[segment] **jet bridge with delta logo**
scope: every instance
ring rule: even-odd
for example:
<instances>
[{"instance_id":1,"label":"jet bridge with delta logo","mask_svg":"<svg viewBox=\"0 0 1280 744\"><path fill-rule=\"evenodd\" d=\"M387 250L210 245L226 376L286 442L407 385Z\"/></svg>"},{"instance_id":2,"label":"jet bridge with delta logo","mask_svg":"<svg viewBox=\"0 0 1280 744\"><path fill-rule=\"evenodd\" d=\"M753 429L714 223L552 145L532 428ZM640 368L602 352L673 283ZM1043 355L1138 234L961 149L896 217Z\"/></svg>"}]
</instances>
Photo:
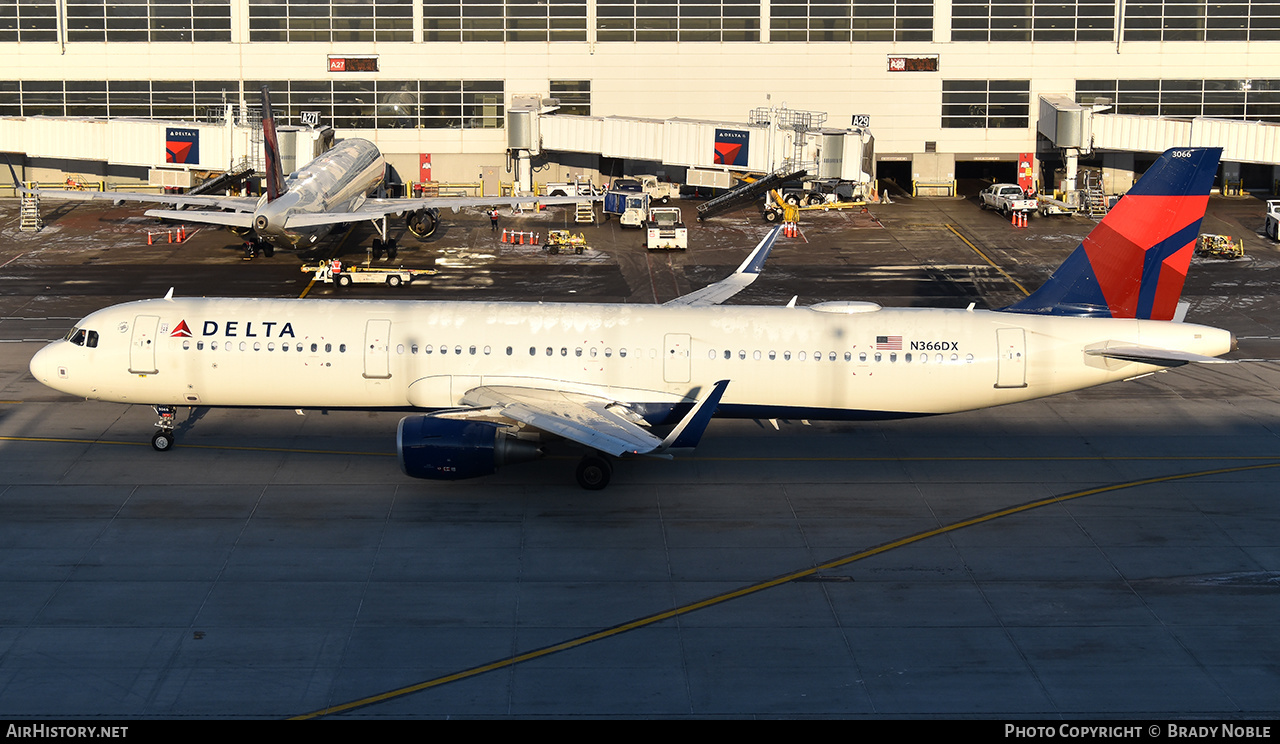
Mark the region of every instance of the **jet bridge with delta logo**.
<instances>
[{"instance_id":1,"label":"jet bridge with delta logo","mask_svg":"<svg viewBox=\"0 0 1280 744\"><path fill-rule=\"evenodd\" d=\"M850 183L855 193L869 193L873 187L874 137L865 125L842 129L825 127L827 114L776 107L754 109L745 123L676 118L600 117L555 114L559 103L554 99L517 95L508 111L508 149L519 190L532 190L533 161L547 152L579 153L626 161L649 161L670 171L684 171L686 187L732 191L699 206L699 219L759 197L780 182L806 177Z\"/></svg>"}]
</instances>

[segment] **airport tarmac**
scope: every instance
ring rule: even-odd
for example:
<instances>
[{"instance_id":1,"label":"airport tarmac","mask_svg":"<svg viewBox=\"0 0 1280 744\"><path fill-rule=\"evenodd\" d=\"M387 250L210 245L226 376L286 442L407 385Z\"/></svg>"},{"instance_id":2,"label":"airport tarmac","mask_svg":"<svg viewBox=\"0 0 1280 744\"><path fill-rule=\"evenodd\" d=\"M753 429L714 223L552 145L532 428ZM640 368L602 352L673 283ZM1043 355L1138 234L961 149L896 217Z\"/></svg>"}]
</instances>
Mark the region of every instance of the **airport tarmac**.
<instances>
[{"instance_id":1,"label":"airport tarmac","mask_svg":"<svg viewBox=\"0 0 1280 744\"><path fill-rule=\"evenodd\" d=\"M174 450L157 454L148 444L155 416L149 408L79 401L38 385L26 371L31 354L89 312L109 304L165 294L297 297L339 295L330 285L310 285L294 253L242 262L234 235L202 230L184 245L144 244L155 224L130 207L46 205L43 233L18 232L16 200L0 200L0 596L0 716L12 718L442 718L446 717L1269 718L1280 714L1280 393L1280 249L1261 236L1262 202L1214 197L1203 229L1245 239L1245 260L1195 260L1186 290L1190 320L1229 329L1241 339L1236 365L1199 366L1003 408L914 420L853 423L714 421L696 454L671 461L620 461L607 491L582 492L572 480L573 459L552 457L458 484L416 481L400 474L393 449L398 413L183 409ZM904 199L860 213L805 214L802 238L780 241L758 282L731 304L872 300L885 305L1001 307L1039 285L1094 224L1083 217L1044 218L1019 231L967 199ZM512 230L581 229L593 249L571 257L499 242L480 211L445 212L442 234L421 244L405 235L398 262L440 272L408 287L353 287L345 296L662 302L725 276L769 228L753 210L697 223L689 202L690 252L650 254L614 221L578 229L561 210L500 220ZM358 262L373 233L364 227L321 246L316 255Z\"/></svg>"}]
</instances>

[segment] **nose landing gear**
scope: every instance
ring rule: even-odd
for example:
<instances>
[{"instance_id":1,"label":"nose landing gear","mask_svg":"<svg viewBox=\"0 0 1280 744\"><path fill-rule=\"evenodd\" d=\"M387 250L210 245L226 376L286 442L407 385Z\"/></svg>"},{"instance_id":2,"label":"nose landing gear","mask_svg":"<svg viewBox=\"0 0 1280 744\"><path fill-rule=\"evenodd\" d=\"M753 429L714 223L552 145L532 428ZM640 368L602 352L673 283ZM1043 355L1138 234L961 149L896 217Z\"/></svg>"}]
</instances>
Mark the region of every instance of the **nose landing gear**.
<instances>
[{"instance_id":1,"label":"nose landing gear","mask_svg":"<svg viewBox=\"0 0 1280 744\"><path fill-rule=\"evenodd\" d=\"M176 409L172 406L152 406L159 419L155 425L159 429L153 436L151 442L153 449L161 452L168 451L174 444L174 424Z\"/></svg>"}]
</instances>

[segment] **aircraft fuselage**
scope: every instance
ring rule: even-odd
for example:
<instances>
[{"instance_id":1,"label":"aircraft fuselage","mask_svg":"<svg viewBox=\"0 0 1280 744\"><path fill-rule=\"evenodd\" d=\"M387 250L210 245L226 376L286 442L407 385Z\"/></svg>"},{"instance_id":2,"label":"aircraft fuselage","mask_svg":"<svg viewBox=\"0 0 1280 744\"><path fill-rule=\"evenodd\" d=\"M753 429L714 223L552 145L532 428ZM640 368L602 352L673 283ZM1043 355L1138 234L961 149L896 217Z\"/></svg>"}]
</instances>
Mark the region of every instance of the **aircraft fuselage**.
<instances>
[{"instance_id":1,"label":"aircraft fuselage","mask_svg":"<svg viewBox=\"0 0 1280 744\"><path fill-rule=\"evenodd\" d=\"M32 358L31 371L40 382L67 393L97 400L158 405L436 409L457 406L465 392L484 384L578 392L630 404L653 424L669 423L718 380L730 380L717 412L720 417L839 419L887 418L963 411L1042 397L1144 374L1157 366L1086 355L1083 350L1107 345L1173 348L1214 357L1231 350L1231 333L1201 325L1147 320L1059 317L972 310L883 309L868 303L830 303L809 308L741 306L671 307L638 305L189 298L132 302L103 309L86 317L77 328L92 333L97 346L73 339L51 343Z\"/></svg>"},{"instance_id":2,"label":"aircraft fuselage","mask_svg":"<svg viewBox=\"0 0 1280 744\"><path fill-rule=\"evenodd\" d=\"M265 195L254 212L253 229L259 238L281 248L304 248L320 240L334 228L333 223L301 228L285 226L290 215L303 215L311 213L330 213L355 211L382 182L385 176L385 160L376 145L364 139L349 139L341 142L286 179L286 191L273 201L267 202Z\"/></svg>"}]
</instances>

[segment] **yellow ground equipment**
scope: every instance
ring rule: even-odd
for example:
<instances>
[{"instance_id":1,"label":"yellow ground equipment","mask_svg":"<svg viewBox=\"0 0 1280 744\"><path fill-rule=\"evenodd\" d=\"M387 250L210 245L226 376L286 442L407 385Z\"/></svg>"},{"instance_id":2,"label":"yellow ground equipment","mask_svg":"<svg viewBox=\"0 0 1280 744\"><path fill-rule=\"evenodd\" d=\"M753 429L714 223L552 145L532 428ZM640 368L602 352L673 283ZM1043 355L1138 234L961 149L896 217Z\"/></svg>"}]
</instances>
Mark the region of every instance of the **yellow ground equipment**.
<instances>
[{"instance_id":1,"label":"yellow ground equipment","mask_svg":"<svg viewBox=\"0 0 1280 744\"><path fill-rule=\"evenodd\" d=\"M544 249L551 255L556 255L562 252L569 253L582 254L587 247L584 234L573 235L566 230L551 230L543 244Z\"/></svg>"},{"instance_id":2,"label":"yellow ground equipment","mask_svg":"<svg viewBox=\"0 0 1280 744\"><path fill-rule=\"evenodd\" d=\"M1227 258L1242 258L1244 254L1242 242L1236 242L1229 236L1223 235L1201 234L1197 242L1195 254L1204 257Z\"/></svg>"}]
</instances>

